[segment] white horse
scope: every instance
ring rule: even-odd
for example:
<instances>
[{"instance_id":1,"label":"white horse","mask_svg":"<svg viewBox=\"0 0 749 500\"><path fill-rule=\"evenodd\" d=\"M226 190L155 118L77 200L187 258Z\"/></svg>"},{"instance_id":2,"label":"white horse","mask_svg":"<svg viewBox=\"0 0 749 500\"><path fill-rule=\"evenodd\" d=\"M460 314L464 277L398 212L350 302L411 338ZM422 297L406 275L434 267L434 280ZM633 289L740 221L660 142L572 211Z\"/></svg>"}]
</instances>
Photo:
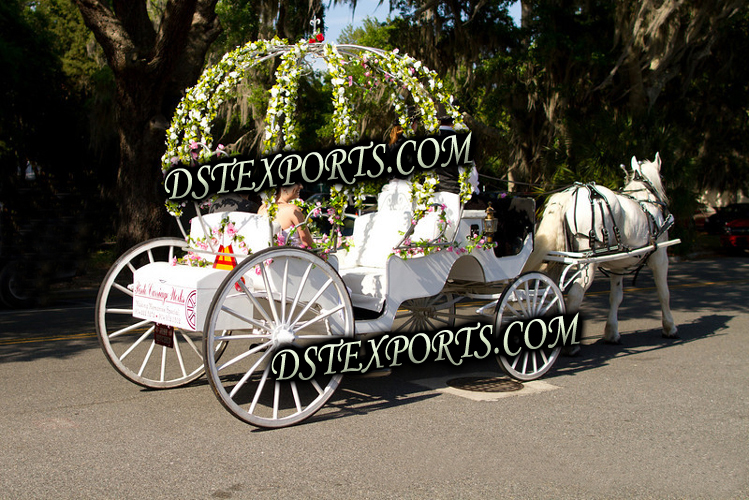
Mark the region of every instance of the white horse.
<instances>
[{"instance_id":1,"label":"white horse","mask_svg":"<svg viewBox=\"0 0 749 500\"><path fill-rule=\"evenodd\" d=\"M661 159L657 153L654 161L639 162L633 157L624 190L618 193L594 184L573 186L550 197L536 232L534 250L526 265L526 270L538 269L544 266L544 260L549 251L585 252L593 249L601 253L631 250L668 240L667 229L674 219L665 217L667 200L660 176ZM677 339L677 331L669 305L670 297L667 283L668 263L666 248L661 247L649 254L608 261L600 265L610 276L610 308L603 339L607 343L620 343L617 314L623 296L622 285L624 275L635 271L644 263L652 270L662 311L663 337ZM593 282L595 267L591 264L584 267L569 285L566 299L568 312L579 310L585 292ZM546 271L553 275L561 273L560 264L546 263Z\"/></svg>"}]
</instances>

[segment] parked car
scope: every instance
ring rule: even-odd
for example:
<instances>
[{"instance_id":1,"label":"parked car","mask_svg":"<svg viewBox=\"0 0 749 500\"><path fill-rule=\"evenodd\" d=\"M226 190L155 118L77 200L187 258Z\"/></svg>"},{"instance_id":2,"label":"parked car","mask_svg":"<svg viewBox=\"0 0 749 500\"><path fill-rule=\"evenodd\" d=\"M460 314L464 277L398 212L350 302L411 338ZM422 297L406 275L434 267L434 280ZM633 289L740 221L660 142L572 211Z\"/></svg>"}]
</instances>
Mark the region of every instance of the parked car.
<instances>
[{"instance_id":1,"label":"parked car","mask_svg":"<svg viewBox=\"0 0 749 500\"><path fill-rule=\"evenodd\" d=\"M722 235L724 228L728 222L739 219L745 219L749 218L749 203L738 203L734 204L730 204L725 207L719 208L716 213L707 218L704 225L705 231L709 234Z\"/></svg>"},{"instance_id":2,"label":"parked car","mask_svg":"<svg viewBox=\"0 0 749 500\"><path fill-rule=\"evenodd\" d=\"M724 248L732 250L738 250L749 249L749 217L745 218L737 219L727 223L724 228L724 232L721 236L721 242Z\"/></svg>"},{"instance_id":3,"label":"parked car","mask_svg":"<svg viewBox=\"0 0 749 500\"><path fill-rule=\"evenodd\" d=\"M71 195L51 193L43 187L33 183L19 188L0 203L0 303L6 307L24 308L33 306L48 293L50 284L72 279L80 270L85 255L89 228L85 222L79 199Z\"/></svg>"}]
</instances>

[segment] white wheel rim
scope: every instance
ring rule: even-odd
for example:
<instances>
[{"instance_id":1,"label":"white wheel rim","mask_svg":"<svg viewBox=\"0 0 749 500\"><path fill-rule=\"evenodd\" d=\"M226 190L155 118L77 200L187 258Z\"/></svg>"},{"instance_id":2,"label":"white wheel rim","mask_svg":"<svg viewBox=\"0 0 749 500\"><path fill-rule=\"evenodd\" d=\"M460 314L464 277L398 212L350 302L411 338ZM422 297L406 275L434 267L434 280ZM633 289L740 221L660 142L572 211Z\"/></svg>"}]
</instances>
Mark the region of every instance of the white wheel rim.
<instances>
[{"instance_id":1,"label":"white wheel rim","mask_svg":"<svg viewBox=\"0 0 749 500\"><path fill-rule=\"evenodd\" d=\"M227 342L227 350L220 363L210 357L206 361L207 375L216 395L229 412L241 420L262 427L281 427L298 423L312 415L329 399L341 380L342 375L316 376L308 380L275 380L270 363L275 352L291 344L302 347L333 339L353 337L354 328L353 311L345 285L333 268L310 252L293 248L264 250L243 261L224 281L217 292L209 311L205 329L205 349L211 349L219 342ZM233 334L227 339L217 332L224 321L234 321ZM311 370L305 365L305 375ZM236 321L243 325L237 329Z\"/></svg>"},{"instance_id":2,"label":"white wheel rim","mask_svg":"<svg viewBox=\"0 0 749 500\"><path fill-rule=\"evenodd\" d=\"M552 279L541 273L527 273L519 277L506 288L497 305L494 327L496 335L500 335L508 324L512 321L564 313L566 309L562 292ZM497 356L500 365L506 373L512 377L522 381L534 380L544 375L553 365L558 357L561 350L561 345L550 349L546 346L536 350L530 350L524 347L522 342L514 336L510 341L513 352L520 349L517 355L507 356L501 354Z\"/></svg>"},{"instance_id":3,"label":"white wheel rim","mask_svg":"<svg viewBox=\"0 0 749 500\"><path fill-rule=\"evenodd\" d=\"M132 316L132 292L128 287L133 281L133 276L140 258L145 258L147 263L171 260L185 244L183 240L175 238L160 238L145 242L130 249L114 264L102 282L96 302L96 330L102 348L109 361L119 373L129 380L143 386L156 389L171 388L184 385L199 377L204 369L200 332L191 332L174 329L174 344L172 348L155 345L153 333L155 325L150 321L138 319Z\"/></svg>"}]
</instances>

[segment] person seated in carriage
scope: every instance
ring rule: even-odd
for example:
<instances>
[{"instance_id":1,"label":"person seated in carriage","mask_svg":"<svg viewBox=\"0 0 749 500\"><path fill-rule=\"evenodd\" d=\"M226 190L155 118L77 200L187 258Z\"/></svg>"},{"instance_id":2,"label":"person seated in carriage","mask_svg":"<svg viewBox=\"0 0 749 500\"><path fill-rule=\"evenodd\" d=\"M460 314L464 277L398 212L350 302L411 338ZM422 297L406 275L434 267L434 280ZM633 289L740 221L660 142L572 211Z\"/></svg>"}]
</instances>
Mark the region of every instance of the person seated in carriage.
<instances>
[{"instance_id":1,"label":"person seated in carriage","mask_svg":"<svg viewBox=\"0 0 749 500\"><path fill-rule=\"evenodd\" d=\"M282 236L284 243L290 236L291 240L289 243L293 246L310 248L314 247L314 241L308 228L303 226L297 228L292 233L292 229L304 222L305 216L297 205L293 204L292 201L298 198L303 186L299 182L290 186L279 186L276 192L275 199L277 206L277 211L274 221L278 223L281 229L280 237ZM261 215L267 215L268 211L267 203L260 206L257 213Z\"/></svg>"}]
</instances>

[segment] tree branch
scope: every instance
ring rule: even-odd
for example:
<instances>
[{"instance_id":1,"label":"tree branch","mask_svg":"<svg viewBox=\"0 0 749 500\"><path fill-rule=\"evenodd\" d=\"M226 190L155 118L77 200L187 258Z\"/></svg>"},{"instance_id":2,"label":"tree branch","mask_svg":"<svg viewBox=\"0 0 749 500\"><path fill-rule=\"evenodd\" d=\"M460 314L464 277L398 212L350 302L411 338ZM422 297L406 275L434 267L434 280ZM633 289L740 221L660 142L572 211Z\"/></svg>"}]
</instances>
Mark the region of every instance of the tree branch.
<instances>
[{"instance_id":1,"label":"tree branch","mask_svg":"<svg viewBox=\"0 0 749 500\"><path fill-rule=\"evenodd\" d=\"M216 39L222 30L219 20L215 13L216 0L198 0L186 38L184 49L177 58L178 64L171 70L171 79L183 88L194 84L201 72L204 59L209 47Z\"/></svg>"},{"instance_id":2,"label":"tree branch","mask_svg":"<svg viewBox=\"0 0 749 500\"><path fill-rule=\"evenodd\" d=\"M96 39L103 49L109 65L115 73L121 72L126 66L128 62L128 56L136 52L135 46L121 22L102 0L73 0L78 7L88 28L93 32Z\"/></svg>"},{"instance_id":3,"label":"tree branch","mask_svg":"<svg viewBox=\"0 0 749 500\"><path fill-rule=\"evenodd\" d=\"M162 76L175 65L175 61L183 51L188 42L188 35L190 30L184 28L191 25L191 20L195 15L197 0L168 0L161 21L154 45L153 56L149 62L149 68L154 75Z\"/></svg>"},{"instance_id":4,"label":"tree branch","mask_svg":"<svg viewBox=\"0 0 749 500\"><path fill-rule=\"evenodd\" d=\"M116 16L120 21L141 54L141 57L145 56L153 47L156 34L148 13L146 1L120 0L113 0L112 5Z\"/></svg>"}]
</instances>

